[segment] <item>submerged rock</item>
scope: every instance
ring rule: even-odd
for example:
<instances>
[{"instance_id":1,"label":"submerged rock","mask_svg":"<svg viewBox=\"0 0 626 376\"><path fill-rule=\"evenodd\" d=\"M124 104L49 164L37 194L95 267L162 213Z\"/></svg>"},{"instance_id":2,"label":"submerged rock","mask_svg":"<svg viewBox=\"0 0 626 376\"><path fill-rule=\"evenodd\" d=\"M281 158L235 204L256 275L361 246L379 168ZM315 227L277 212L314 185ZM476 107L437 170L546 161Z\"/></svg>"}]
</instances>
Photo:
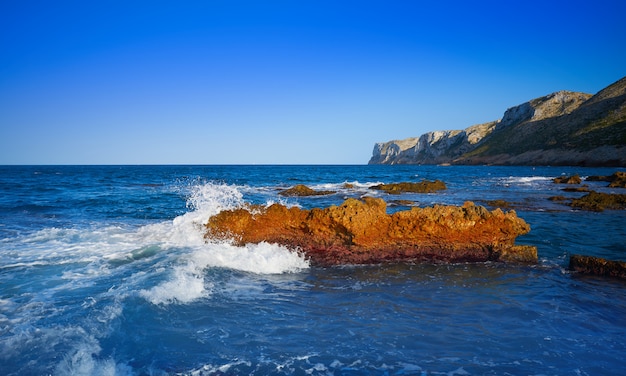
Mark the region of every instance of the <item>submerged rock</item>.
<instances>
[{"instance_id":1,"label":"submerged rock","mask_svg":"<svg viewBox=\"0 0 626 376\"><path fill-rule=\"evenodd\" d=\"M626 262L620 261L611 261L597 257L577 255L571 255L570 260L569 269L585 274L601 276L615 277L623 279L626 279Z\"/></svg>"},{"instance_id":2,"label":"submerged rock","mask_svg":"<svg viewBox=\"0 0 626 376\"><path fill-rule=\"evenodd\" d=\"M306 196L310 196L327 195L337 193L334 191L317 191L310 188L304 185L300 184L288 189L281 191L279 194L283 196L298 196L302 197Z\"/></svg>"},{"instance_id":3,"label":"submerged rock","mask_svg":"<svg viewBox=\"0 0 626 376\"><path fill-rule=\"evenodd\" d=\"M495 199L497 200L491 200L481 201L487 204L489 206L496 208L504 208L508 209L512 208L517 205L512 203L505 200L499 199Z\"/></svg>"},{"instance_id":4,"label":"submerged rock","mask_svg":"<svg viewBox=\"0 0 626 376\"><path fill-rule=\"evenodd\" d=\"M562 191L567 192L589 192L591 191L587 185L582 185L584 186L563 188Z\"/></svg>"},{"instance_id":5,"label":"submerged rock","mask_svg":"<svg viewBox=\"0 0 626 376\"><path fill-rule=\"evenodd\" d=\"M564 176L558 177L553 179L553 182L557 184L580 184L582 180L578 174L574 174L576 175L568 176Z\"/></svg>"},{"instance_id":6,"label":"submerged rock","mask_svg":"<svg viewBox=\"0 0 626 376\"><path fill-rule=\"evenodd\" d=\"M592 191L580 198L573 199L570 205L575 208L592 211L602 211L606 209L611 210L622 210L626 209L626 194L615 194L603 193Z\"/></svg>"},{"instance_id":7,"label":"submerged rock","mask_svg":"<svg viewBox=\"0 0 626 376\"><path fill-rule=\"evenodd\" d=\"M532 246L519 246L514 244L515 238L530 231L530 226L513 211L505 212L499 209L491 211L467 201L463 206L439 206L419 208L387 214L385 200L367 197L363 201L349 198L342 205L307 210L275 204L268 207L252 206L248 208L224 211L210 218L206 226L206 239L231 239L236 244L268 242L279 244L302 252L316 265L360 264L406 261L473 262L496 261L533 263L537 262L537 248Z\"/></svg>"},{"instance_id":8,"label":"submerged rock","mask_svg":"<svg viewBox=\"0 0 626 376\"><path fill-rule=\"evenodd\" d=\"M558 202L567 201L567 198L565 196L559 195L557 196L552 196L548 198L548 200Z\"/></svg>"},{"instance_id":9,"label":"submerged rock","mask_svg":"<svg viewBox=\"0 0 626 376\"><path fill-rule=\"evenodd\" d=\"M415 193L430 193L438 191L447 189L445 183L439 180L431 181L425 180L417 183L413 182L408 182L385 184L381 184L370 187L370 189L380 190L390 194L399 194L404 192Z\"/></svg>"}]
</instances>

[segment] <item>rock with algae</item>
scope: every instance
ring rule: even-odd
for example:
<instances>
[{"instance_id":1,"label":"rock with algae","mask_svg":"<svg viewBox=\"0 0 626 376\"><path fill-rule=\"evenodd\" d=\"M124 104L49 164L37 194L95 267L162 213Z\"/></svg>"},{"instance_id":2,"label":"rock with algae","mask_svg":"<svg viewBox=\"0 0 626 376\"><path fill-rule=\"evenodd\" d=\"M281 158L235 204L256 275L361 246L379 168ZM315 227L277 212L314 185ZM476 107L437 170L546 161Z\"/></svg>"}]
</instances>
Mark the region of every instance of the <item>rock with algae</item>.
<instances>
[{"instance_id":1,"label":"rock with algae","mask_svg":"<svg viewBox=\"0 0 626 376\"><path fill-rule=\"evenodd\" d=\"M380 190L390 194L411 193L430 193L438 191L447 189L445 183L439 180L432 181L424 180L420 182L406 182L385 184L381 184L370 187L371 189Z\"/></svg>"},{"instance_id":2,"label":"rock with algae","mask_svg":"<svg viewBox=\"0 0 626 376\"><path fill-rule=\"evenodd\" d=\"M626 188L626 172L617 171L613 174L609 176L591 176L587 177L586 181L606 181L610 183L608 187L615 188Z\"/></svg>"},{"instance_id":3,"label":"rock with algae","mask_svg":"<svg viewBox=\"0 0 626 376\"><path fill-rule=\"evenodd\" d=\"M336 193L335 191L324 190L322 191L318 191L308 187L305 185L300 184L291 188L283 190L279 194L283 196L298 196L302 197L309 196L313 196L328 195Z\"/></svg>"},{"instance_id":4,"label":"rock with algae","mask_svg":"<svg viewBox=\"0 0 626 376\"><path fill-rule=\"evenodd\" d=\"M553 182L557 184L580 184L582 181L579 175L575 174L576 175L568 176L563 176L557 177L553 179Z\"/></svg>"},{"instance_id":5,"label":"rock with algae","mask_svg":"<svg viewBox=\"0 0 626 376\"><path fill-rule=\"evenodd\" d=\"M622 261L612 261L597 257L578 255L570 255L570 269L578 272L584 274L621 278L622 279L626 279L626 262Z\"/></svg>"},{"instance_id":6,"label":"rock with algae","mask_svg":"<svg viewBox=\"0 0 626 376\"><path fill-rule=\"evenodd\" d=\"M592 191L580 198L573 199L569 206L579 209L593 211L614 210L626 210L626 194L617 194L603 193Z\"/></svg>"},{"instance_id":7,"label":"rock with algae","mask_svg":"<svg viewBox=\"0 0 626 376\"><path fill-rule=\"evenodd\" d=\"M499 209L491 211L467 201L463 206L437 206L419 208L387 214L385 200L367 197L362 200L350 199L337 206L307 210L275 204L268 207L254 206L221 212L209 219L206 226L206 239L229 239L239 245L264 242L275 243L302 252L316 265L364 264L405 261L454 262L477 262L494 261L532 263L537 262L537 249L533 246L515 245L515 237L530 232L530 226L513 211L505 212Z\"/></svg>"}]
</instances>

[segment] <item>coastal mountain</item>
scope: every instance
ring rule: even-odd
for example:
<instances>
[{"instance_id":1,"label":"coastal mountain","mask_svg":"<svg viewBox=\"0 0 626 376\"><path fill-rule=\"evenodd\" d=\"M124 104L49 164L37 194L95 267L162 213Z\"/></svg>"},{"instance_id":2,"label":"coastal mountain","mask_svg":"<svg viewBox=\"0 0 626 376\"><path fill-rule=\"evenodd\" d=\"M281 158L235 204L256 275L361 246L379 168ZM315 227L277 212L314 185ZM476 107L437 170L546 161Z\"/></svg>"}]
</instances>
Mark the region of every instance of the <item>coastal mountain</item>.
<instances>
[{"instance_id":1,"label":"coastal mountain","mask_svg":"<svg viewBox=\"0 0 626 376\"><path fill-rule=\"evenodd\" d=\"M500 120L474 125L462 130L432 131L417 137L375 144L369 164L448 164L537 165L626 166L626 76L594 95L579 92L559 91L507 109Z\"/></svg>"}]
</instances>

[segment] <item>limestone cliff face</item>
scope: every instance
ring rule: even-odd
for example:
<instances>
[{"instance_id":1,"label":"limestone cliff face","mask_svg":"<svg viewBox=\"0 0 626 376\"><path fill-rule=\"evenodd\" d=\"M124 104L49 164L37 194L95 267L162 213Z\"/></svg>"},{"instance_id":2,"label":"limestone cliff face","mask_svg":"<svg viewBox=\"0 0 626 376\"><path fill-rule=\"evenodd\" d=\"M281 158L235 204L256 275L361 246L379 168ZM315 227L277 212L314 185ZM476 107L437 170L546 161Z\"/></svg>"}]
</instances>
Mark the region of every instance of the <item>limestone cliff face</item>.
<instances>
[{"instance_id":1,"label":"limestone cliff face","mask_svg":"<svg viewBox=\"0 0 626 376\"><path fill-rule=\"evenodd\" d=\"M534 99L530 101L506 110L502 118L498 123L496 129L502 129L502 128L527 122L537 121L570 113L579 107L593 95L583 93L566 91L560 91L546 96Z\"/></svg>"},{"instance_id":2,"label":"limestone cliff face","mask_svg":"<svg viewBox=\"0 0 626 376\"><path fill-rule=\"evenodd\" d=\"M559 91L507 109L500 120L472 126L462 130L434 131L412 138L376 144L369 164L496 164L505 165L518 164L527 165L540 164L563 165L626 165L626 77L593 95L568 91Z\"/></svg>"},{"instance_id":3,"label":"limestone cliff face","mask_svg":"<svg viewBox=\"0 0 626 376\"><path fill-rule=\"evenodd\" d=\"M462 130L435 131L426 133L418 137L401 140L396 140L384 143L377 143L374 148L373 155L368 164L406 164L415 163L430 164L447 163L451 160L473 149L475 145L487 135L492 132L498 122L491 122L489 123L475 125Z\"/></svg>"},{"instance_id":4,"label":"limestone cliff face","mask_svg":"<svg viewBox=\"0 0 626 376\"><path fill-rule=\"evenodd\" d=\"M375 144L372 159L370 160L370 164L393 164L393 160L400 154L406 150L414 146L418 142L419 138L418 137L401 140L395 140L387 142Z\"/></svg>"}]
</instances>

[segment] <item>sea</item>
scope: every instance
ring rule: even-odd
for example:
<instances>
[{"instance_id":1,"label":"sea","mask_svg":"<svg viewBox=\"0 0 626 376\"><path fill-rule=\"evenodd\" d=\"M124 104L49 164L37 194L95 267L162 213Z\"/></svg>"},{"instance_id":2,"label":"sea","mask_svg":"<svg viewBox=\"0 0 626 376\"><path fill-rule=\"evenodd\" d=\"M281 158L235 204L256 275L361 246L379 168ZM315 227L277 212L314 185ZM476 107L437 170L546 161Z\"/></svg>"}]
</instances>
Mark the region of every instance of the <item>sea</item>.
<instances>
[{"instance_id":1,"label":"sea","mask_svg":"<svg viewBox=\"0 0 626 376\"><path fill-rule=\"evenodd\" d=\"M551 196L578 197L585 193L561 191L567 186L553 183L552 178L565 175L612 175L618 168L378 165L165 165L137 165L129 166L0 166L0 375L624 375L626 371L626 281L571 272L568 268L570 254L579 254L626 260L626 211L593 212L574 210L563 202L549 200ZM313 266L300 252L270 243L238 245L205 237L203 224L216 213L250 204L268 205L276 203L303 208L326 207L364 196L384 197L389 212L442 204L460 205L469 200L493 210L493 200L502 200L532 227L529 234L518 237L517 244L537 245L539 258L537 265L515 265L490 262L449 264L400 262L373 265ZM448 189L434 193L390 195L370 188L373 184L442 179ZM337 193L313 197L282 197L278 192L298 184ZM606 182L582 182L596 191L626 193L624 188L608 188Z\"/></svg>"}]
</instances>

